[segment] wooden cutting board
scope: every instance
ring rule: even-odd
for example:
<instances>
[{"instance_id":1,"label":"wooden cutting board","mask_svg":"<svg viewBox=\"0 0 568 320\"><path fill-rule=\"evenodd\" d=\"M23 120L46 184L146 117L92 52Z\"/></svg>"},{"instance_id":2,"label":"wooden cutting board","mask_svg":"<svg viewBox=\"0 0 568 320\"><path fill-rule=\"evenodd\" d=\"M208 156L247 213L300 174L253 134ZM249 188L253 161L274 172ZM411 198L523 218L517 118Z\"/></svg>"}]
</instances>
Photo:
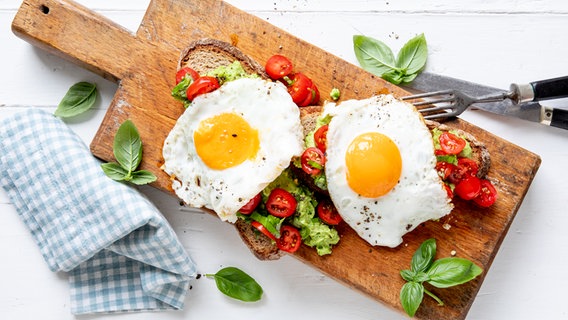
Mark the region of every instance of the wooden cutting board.
<instances>
[{"instance_id":1,"label":"wooden cutting board","mask_svg":"<svg viewBox=\"0 0 568 320\"><path fill-rule=\"evenodd\" d=\"M108 79L119 83L119 87L104 119L91 145L92 154L106 161L113 161L112 144L115 132L123 121L130 118L139 130L144 146L142 168L154 172L158 177L155 187L171 193L170 180L159 168L162 162L161 150L164 139L184 110L170 95L180 51L191 41L205 37L209 37L233 43L245 53L262 63L272 54L281 53L292 59L297 67L313 78L324 97L334 86L341 90L343 99L368 97L377 93L391 92L399 96L406 92L262 20L221 1L177 0L155 0L151 2L138 31L134 34L94 12L71 1L59 0L25 0L18 12L12 26L14 33L32 44L71 61ZM408 268L411 257L421 242L433 236L438 241L438 258L450 256L454 251L456 256L468 258L488 270L541 162L540 157L464 121L456 120L448 124L468 131L487 144L494 164L488 176L495 182L500 198L490 209L480 209L468 203L458 202L453 212L439 221L431 221L423 224L405 237L403 244L394 249L369 246L348 227L340 227L341 242L330 256L319 257L312 248L302 247L294 256L352 288L358 290L395 309L402 310L399 300L399 292L403 282L398 271ZM416 316L421 319L464 319L484 279L485 273L472 282L448 289L429 288L445 302L445 307L437 306L434 300L426 296Z\"/></svg>"}]
</instances>

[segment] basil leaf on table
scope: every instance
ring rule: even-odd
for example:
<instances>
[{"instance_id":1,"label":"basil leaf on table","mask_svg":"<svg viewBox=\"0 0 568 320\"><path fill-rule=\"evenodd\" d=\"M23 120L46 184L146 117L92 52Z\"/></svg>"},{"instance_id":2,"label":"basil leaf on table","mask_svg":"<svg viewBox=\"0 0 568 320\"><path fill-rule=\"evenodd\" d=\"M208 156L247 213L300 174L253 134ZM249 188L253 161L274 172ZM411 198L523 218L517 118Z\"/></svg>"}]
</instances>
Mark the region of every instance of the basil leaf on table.
<instances>
[{"instance_id":1,"label":"basil leaf on table","mask_svg":"<svg viewBox=\"0 0 568 320\"><path fill-rule=\"evenodd\" d=\"M252 302L260 300L263 293L262 287L250 276L241 270L235 267L226 267L213 274L206 274L205 276L209 278L214 278L218 289L226 295L235 299L247 302Z\"/></svg>"},{"instance_id":2,"label":"basil leaf on table","mask_svg":"<svg viewBox=\"0 0 568 320\"><path fill-rule=\"evenodd\" d=\"M59 104L54 113L55 116L62 118L72 117L80 114L91 108L95 104L97 94L96 85L88 82L80 82L71 86Z\"/></svg>"},{"instance_id":3,"label":"basil leaf on table","mask_svg":"<svg viewBox=\"0 0 568 320\"><path fill-rule=\"evenodd\" d=\"M420 34L406 42L397 55L396 60L391 49L384 43L379 40L369 37L361 35L357 35L353 36L354 52L359 63L362 68L394 84L407 83L412 82L425 66L428 54L426 40L424 34Z\"/></svg>"},{"instance_id":4,"label":"basil leaf on table","mask_svg":"<svg viewBox=\"0 0 568 320\"><path fill-rule=\"evenodd\" d=\"M113 142L113 154L119 163L102 163L101 167L104 173L110 178L117 181L126 181L134 184L141 185L153 182L158 178L151 172L146 170L136 170L140 163L142 158L142 143L137 129L131 120L126 120L118 129Z\"/></svg>"},{"instance_id":5,"label":"basil leaf on table","mask_svg":"<svg viewBox=\"0 0 568 320\"><path fill-rule=\"evenodd\" d=\"M427 240L423 242L414 254L411 261L411 270L415 272L422 272L428 269L433 262L436 251L436 243L434 238Z\"/></svg>"}]
</instances>

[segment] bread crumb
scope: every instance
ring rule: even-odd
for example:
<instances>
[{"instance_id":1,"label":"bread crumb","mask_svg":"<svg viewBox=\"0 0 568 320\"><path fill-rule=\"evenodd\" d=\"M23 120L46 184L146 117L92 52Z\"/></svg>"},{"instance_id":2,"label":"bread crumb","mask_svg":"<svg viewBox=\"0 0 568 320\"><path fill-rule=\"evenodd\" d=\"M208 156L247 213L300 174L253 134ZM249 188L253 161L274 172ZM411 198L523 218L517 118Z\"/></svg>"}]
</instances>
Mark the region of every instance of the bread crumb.
<instances>
[{"instance_id":1,"label":"bread crumb","mask_svg":"<svg viewBox=\"0 0 568 320\"><path fill-rule=\"evenodd\" d=\"M446 230L449 230L451 227L451 225L447 223L444 223L442 227Z\"/></svg>"},{"instance_id":2,"label":"bread crumb","mask_svg":"<svg viewBox=\"0 0 568 320\"><path fill-rule=\"evenodd\" d=\"M455 256L457 254L456 250L453 250L450 252L451 256Z\"/></svg>"}]
</instances>

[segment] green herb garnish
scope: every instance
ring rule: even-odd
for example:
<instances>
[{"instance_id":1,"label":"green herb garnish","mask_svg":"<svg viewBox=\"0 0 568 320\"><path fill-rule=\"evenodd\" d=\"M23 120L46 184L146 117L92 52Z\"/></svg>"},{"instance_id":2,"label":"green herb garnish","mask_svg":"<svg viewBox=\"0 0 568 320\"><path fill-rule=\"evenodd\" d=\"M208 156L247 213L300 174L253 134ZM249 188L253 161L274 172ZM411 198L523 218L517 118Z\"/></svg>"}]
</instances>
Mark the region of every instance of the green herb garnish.
<instances>
[{"instance_id":1,"label":"green herb garnish","mask_svg":"<svg viewBox=\"0 0 568 320\"><path fill-rule=\"evenodd\" d=\"M407 42L401 49L395 59L393 52L385 43L367 36L357 35L353 36L354 51L357 59L362 68L394 84L408 83L415 79L425 66L428 53L426 40L424 34L420 34Z\"/></svg>"},{"instance_id":2,"label":"green herb garnish","mask_svg":"<svg viewBox=\"0 0 568 320\"><path fill-rule=\"evenodd\" d=\"M62 118L72 117L80 114L91 108L95 104L97 94L96 85L88 82L80 82L71 86L59 104L54 113L55 116Z\"/></svg>"},{"instance_id":3,"label":"green herb garnish","mask_svg":"<svg viewBox=\"0 0 568 320\"><path fill-rule=\"evenodd\" d=\"M235 299L248 302L252 302L260 300L263 293L262 287L250 276L241 270L235 267L226 267L213 274L205 274L206 277L214 279L219 290L226 295Z\"/></svg>"},{"instance_id":4,"label":"green herb garnish","mask_svg":"<svg viewBox=\"0 0 568 320\"><path fill-rule=\"evenodd\" d=\"M423 282L426 282L435 287L440 288L445 288L465 283L473 279L482 273L484 270L469 260L462 258L450 257L437 260L434 259L436 252L436 239L429 239L424 241L412 257L410 270L402 270L400 273L402 278L407 281L400 290L400 300L404 310L409 316L413 317L422 302L424 293L425 293L437 301L439 305L443 305L442 300L424 287Z\"/></svg>"},{"instance_id":5,"label":"green herb garnish","mask_svg":"<svg viewBox=\"0 0 568 320\"><path fill-rule=\"evenodd\" d=\"M106 175L110 178L117 181L127 181L139 185L150 183L155 181L156 177L152 172L145 170L136 170L140 163L142 158L142 143L138 132L132 121L126 120L119 128L114 138L113 147L113 152L118 163L103 163L101 166Z\"/></svg>"}]
</instances>

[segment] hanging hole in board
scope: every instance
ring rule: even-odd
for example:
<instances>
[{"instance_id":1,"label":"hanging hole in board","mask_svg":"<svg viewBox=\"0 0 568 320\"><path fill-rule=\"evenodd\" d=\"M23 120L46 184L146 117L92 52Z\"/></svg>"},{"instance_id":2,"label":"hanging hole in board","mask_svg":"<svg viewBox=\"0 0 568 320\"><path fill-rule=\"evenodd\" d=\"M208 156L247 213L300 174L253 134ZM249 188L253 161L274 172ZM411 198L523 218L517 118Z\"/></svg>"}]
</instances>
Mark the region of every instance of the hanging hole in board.
<instances>
[{"instance_id":1,"label":"hanging hole in board","mask_svg":"<svg viewBox=\"0 0 568 320\"><path fill-rule=\"evenodd\" d=\"M48 6L44 5L42 5L41 4L40 9L43 12L41 13L48 14L50 10Z\"/></svg>"}]
</instances>

